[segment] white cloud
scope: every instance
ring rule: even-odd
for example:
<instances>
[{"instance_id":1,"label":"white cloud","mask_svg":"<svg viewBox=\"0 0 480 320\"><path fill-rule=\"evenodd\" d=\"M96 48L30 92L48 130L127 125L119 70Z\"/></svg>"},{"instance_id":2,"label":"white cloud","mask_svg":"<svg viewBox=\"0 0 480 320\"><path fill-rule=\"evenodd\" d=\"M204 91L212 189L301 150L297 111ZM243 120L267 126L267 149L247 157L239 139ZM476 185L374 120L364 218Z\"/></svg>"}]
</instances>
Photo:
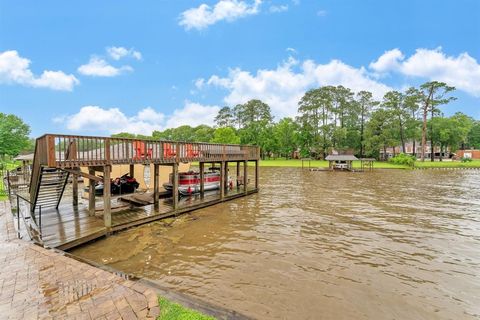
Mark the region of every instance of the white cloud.
<instances>
[{"instance_id":1,"label":"white cloud","mask_svg":"<svg viewBox=\"0 0 480 320\"><path fill-rule=\"evenodd\" d=\"M136 60L140 60L142 59L142 55L140 51L137 51L132 48L128 49L127 49L123 47L107 47L106 50L109 56L113 59L118 61L122 58L126 57L130 57L136 59Z\"/></svg>"},{"instance_id":2,"label":"white cloud","mask_svg":"<svg viewBox=\"0 0 480 320\"><path fill-rule=\"evenodd\" d=\"M78 72L84 75L91 76L108 77L112 77L117 76L125 72L133 71L133 68L127 65L117 68L109 64L105 60L98 57L92 57L87 64L82 65L78 68Z\"/></svg>"},{"instance_id":3,"label":"white cloud","mask_svg":"<svg viewBox=\"0 0 480 320\"><path fill-rule=\"evenodd\" d=\"M134 116L129 116L117 107L109 108L98 106L83 106L77 113L69 115L56 117L52 119L54 123L64 125L68 130L76 132L100 132L108 135L122 132L126 132L138 134L151 135L152 131L185 125L196 126L202 124L213 125L214 119L220 108L216 106L202 105L194 102L186 101L183 107L175 110L168 116L149 107L139 110Z\"/></svg>"},{"instance_id":4,"label":"white cloud","mask_svg":"<svg viewBox=\"0 0 480 320\"><path fill-rule=\"evenodd\" d=\"M465 52L456 56L447 56L440 47L432 50L420 48L414 54L407 58L398 49L394 49L386 52L376 61L370 65L375 71L386 72L397 72L407 76L423 78L445 82L476 97L480 97L480 65L477 60Z\"/></svg>"},{"instance_id":5,"label":"white cloud","mask_svg":"<svg viewBox=\"0 0 480 320\"><path fill-rule=\"evenodd\" d=\"M392 50L387 51L374 62L370 63L369 67L376 72L380 73L384 73L388 71L398 69L400 66L400 61L404 59L403 53L397 48Z\"/></svg>"},{"instance_id":6,"label":"white cloud","mask_svg":"<svg viewBox=\"0 0 480 320\"><path fill-rule=\"evenodd\" d=\"M328 12L325 10L318 10L316 14L318 14L316 15L320 17L324 17L326 16Z\"/></svg>"},{"instance_id":7,"label":"white cloud","mask_svg":"<svg viewBox=\"0 0 480 320\"><path fill-rule=\"evenodd\" d=\"M269 7L269 11L272 13L278 13L288 11L289 8L288 5L273 5Z\"/></svg>"},{"instance_id":8,"label":"white cloud","mask_svg":"<svg viewBox=\"0 0 480 320\"><path fill-rule=\"evenodd\" d=\"M327 85L342 85L355 91L368 90L372 92L376 98L380 99L391 88L375 80L363 67L357 68L348 65L338 60L333 60L325 64L318 64L311 60L307 60L302 63L291 57L274 69L260 69L255 74L236 68L230 70L227 77L211 76L206 84L224 88L229 91L223 101L229 105L234 105L245 102L251 99L260 99L270 105L275 116L279 117L296 115L298 107L298 102L307 89Z\"/></svg>"},{"instance_id":9,"label":"white cloud","mask_svg":"<svg viewBox=\"0 0 480 320\"><path fill-rule=\"evenodd\" d=\"M165 116L161 113L156 111L150 107L140 110L136 115L129 117L118 108L103 108L99 106L84 106L76 113L72 115L57 117L52 120L56 123L63 123L68 130L80 132L95 132L102 131L108 134L112 134L122 132L128 132L132 133L150 135L153 130L161 130Z\"/></svg>"},{"instance_id":10,"label":"white cloud","mask_svg":"<svg viewBox=\"0 0 480 320\"><path fill-rule=\"evenodd\" d=\"M179 25L183 26L186 30L195 29L199 30L204 29L211 25L223 20L230 22L246 16L258 14L262 0L254 0L254 2L249 4L245 1L233 0L221 0L214 5L213 8L206 4L202 4L198 7L189 9L181 13L180 18Z\"/></svg>"},{"instance_id":11,"label":"white cloud","mask_svg":"<svg viewBox=\"0 0 480 320\"><path fill-rule=\"evenodd\" d=\"M200 105L202 104L186 101L185 106L181 109L176 109L169 117L166 123L166 127L169 128L177 127L183 125L197 126L203 124L210 125L214 125L214 119L220 109L218 106Z\"/></svg>"},{"instance_id":12,"label":"white cloud","mask_svg":"<svg viewBox=\"0 0 480 320\"><path fill-rule=\"evenodd\" d=\"M205 79L201 78L200 78L196 80L195 83L195 87L198 89L202 89L205 84Z\"/></svg>"},{"instance_id":13,"label":"white cloud","mask_svg":"<svg viewBox=\"0 0 480 320\"><path fill-rule=\"evenodd\" d=\"M17 51L13 50L0 52L0 83L5 83L9 84L14 83L33 87L48 88L53 90L72 91L75 85L79 84L79 82L74 75L68 75L61 71L52 71L46 70L39 76L35 76L29 68L31 61L26 58L20 57Z\"/></svg>"}]
</instances>

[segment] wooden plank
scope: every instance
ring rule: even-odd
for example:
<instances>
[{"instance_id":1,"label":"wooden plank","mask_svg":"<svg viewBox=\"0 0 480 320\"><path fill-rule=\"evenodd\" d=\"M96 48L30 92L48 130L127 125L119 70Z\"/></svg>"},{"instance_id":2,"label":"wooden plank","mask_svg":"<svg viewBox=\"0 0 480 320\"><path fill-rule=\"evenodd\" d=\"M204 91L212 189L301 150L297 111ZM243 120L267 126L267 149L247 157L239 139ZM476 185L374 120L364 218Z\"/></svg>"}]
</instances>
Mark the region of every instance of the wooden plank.
<instances>
[{"instance_id":1,"label":"wooden plank","mask_svg":"<svg viewBox=\"0 0 480 320\"><path fill-rule=\"evenodd\" d=\"M107 229L111 228L111 184L110 180L111 168L110 166L105 166L104 169L103 195L104 205L104 222L105 226Z\"/></svg>"}]
</instances>

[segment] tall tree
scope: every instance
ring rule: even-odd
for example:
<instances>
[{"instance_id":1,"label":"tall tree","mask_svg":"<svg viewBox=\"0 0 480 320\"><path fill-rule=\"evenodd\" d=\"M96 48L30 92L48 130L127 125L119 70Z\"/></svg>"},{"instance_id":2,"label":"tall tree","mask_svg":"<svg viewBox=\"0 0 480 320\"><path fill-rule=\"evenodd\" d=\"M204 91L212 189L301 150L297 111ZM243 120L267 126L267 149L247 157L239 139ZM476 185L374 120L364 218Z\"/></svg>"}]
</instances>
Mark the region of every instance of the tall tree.
<instances>
[{"instance_id":1,"label":"tall tree","mask_svg":"<svg viewBox=\"0 0 480 320\"><path fill-rule=\"evenodd\" d=\"M405 98L403 94L397 91L388 91L384 96L382 105L387 109L391 111L391 115L395 118L398 126L398 131L403 153L407 152L406 151L405 136L405 125L409 116L409 113L406 107L405 102Z\"/></svg>"},{"instance_id":2,"label":"tall tree","mask_svg":"<svg viewBox=\"0 0 480 320\"><path fill-rule=\"evenodd\" d=\"M364 158L365 146L365 125L368 120L373 109L379 102L374 101L372 93L367 91L361 91L357 93L357 100L360 110L360 156Z\"/></svg>"},{"instance_id":3,"label":"tall tree","mask_svg":"<svg viewBox=\"0 0 480 320\"><path fill-rule=\"evenodd\" d=\"M287 160L289 156L292 156L293 152L296 151L298 143L298 125L290 118L282 118L273 128L273 132L278 152L286 158Z\"/></svg>"},{"instance_id":4,"label":"tall tree","mask_svg":"<svg viewBox=\"0 0 480 320\"><path fill-rule=\"evenodd\" d=\"M426 142L427 128L427 121L428 113L434 110L434 108L438 107L439 105L446 104L456 99L456 98L446 96L451 92L455 90L453 86L448 86L445 82L431 81L432 82L427 82L421 85L417 93L422 102L422 118L423 122L422 131L422 138L421 161L423 162L425 159ZM433 153L433 150L430 152Z\"/></svg>"},{"instance_id":5,"label":"tall tree","mask_svg":"<svg viewBox=\"0 0 480 320\"><path fill-rule=\"evenodd\" d=\"M217 127L225 127L232 126L234 123L234 118L233 111L230 107L226 106L223 106L219 111L217 115L214 120Z\"/></svg>"},{"instance_id":6,"label":"tall tree","mask_svg":"<svg viewBox=\"0 0 480 320\"><path fill-rule=\"evenodd\" d=\"M0 113L0 156L6 156L4 155L14 156L18 155L22 150L28 148L30 140L28 136L30 133L30 128L22 119L15 115L11 114Z\"/></svg>"},{"instance_id":7,"label":"tall tree","mask_svg":"<svg viewBox=\"0 0 480 320\"><path fill-rule=\"evenodd\" d=\"M216 143L233 144L239 144L240 142L240 138L236 133L234 128L230 127L222 127L215 129L213 137L210 142Z\"/></svg>"}]
</instances>

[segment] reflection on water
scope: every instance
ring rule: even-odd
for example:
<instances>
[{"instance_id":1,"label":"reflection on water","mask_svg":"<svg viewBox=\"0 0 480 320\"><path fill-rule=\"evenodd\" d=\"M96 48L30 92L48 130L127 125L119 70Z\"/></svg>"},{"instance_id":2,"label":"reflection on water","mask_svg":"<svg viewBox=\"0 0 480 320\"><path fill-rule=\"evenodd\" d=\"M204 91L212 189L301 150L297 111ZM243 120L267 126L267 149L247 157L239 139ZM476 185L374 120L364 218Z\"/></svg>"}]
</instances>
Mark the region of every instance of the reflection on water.
<instances>
[{"instance_id":1,"label":"reflection on water","mask_svg":"<svg viewBox=\"0 0 480 320\"><path fill-rule=\"evenodd\" d=\"M440 170L405 171L390 170L360 173L328 172L311 172L293 168L261 168L261 193L197 211L174 220L159 222L132 229L75 250L74 254L109 265L114 268L158 281L163 285L204 299L260 319L432 319L464 319L480 317L480 171Z\"/></svg>"}]
</instances>

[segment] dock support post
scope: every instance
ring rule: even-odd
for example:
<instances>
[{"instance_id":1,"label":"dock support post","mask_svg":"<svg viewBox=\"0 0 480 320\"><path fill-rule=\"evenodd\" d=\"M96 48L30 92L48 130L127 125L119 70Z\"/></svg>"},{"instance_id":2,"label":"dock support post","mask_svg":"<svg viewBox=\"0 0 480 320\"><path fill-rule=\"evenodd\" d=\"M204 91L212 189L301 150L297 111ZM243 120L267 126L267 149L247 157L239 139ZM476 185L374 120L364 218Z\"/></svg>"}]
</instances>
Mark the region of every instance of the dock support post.
<instances>
[{"instance_id":1,"label":"dock support post","mask_svg":"<svg viewBox=\"0 0 480 320\"><path fill-rule=\"evenodd\" d=\"M73 206L78 206L78 175L74 174L72 176L72 189L73 199L72 197L73 202Z\"/></svg>"},{"instance_id":2,"label":"dock support post","mask_svg":"<svg viewBox=\"0 0 480 320\"><path fill-rule=\"evenodd\" d=\"M91 179L89 179L89 202L88 209L90 217L95 215L95 180ZM90 175L94 176L95 175L95 171L94 169L89 167L88 170Z\"/></svg>"},{"instance_id":3,"label":"dock support post","mask_svg":"<svg viewBox=\"0 0 480 320\"><path fill-rule=\"evenodd\" d=\"M238 189L239 186L240 170L240 163L238 160L236 163L236 185Z\"/></svg>"},{"instance_id":4,"label":"dock support post","mask_svg":"<svg viewBox=\"0 0 480 320\"><path fill-rule=\"evenodd\" d=\"M244 161L243 164L244 173L243 174L243 183L244 193L247 194L247 190L248 176L248 161Z\"/></svg>"},{"instance_id":5,"label":"dock support post","mask_svg":"<svg viewBox=\"0 0 480 320\"><path fill-rule=\"evenodd\" d=\"M178 200L179 196L178 187L179 183L178 182L178 163L175 162L173 165L172 175L173 181L173 188L172 192L173 208L175 210L177 210L178 206Z\"/></svg>"},{"instance_id":6,"label":"dock support post","mask_svg":"<svg viewBox=\"0 0 480 320\"><path fill-rule=\"evenodd\" d=\"M159 200L159 164L154 164L154 202L154 206L158 206Z\"/></svg>"},{"instance_id":7,"label":"dock support post","mask_svg":"<svg viewBox=\"0 0 480 320\"><path fill-rule=\"evenodd\" d=\"M220 166L220 199L222 200L224 199L225 191L225 162L223 161L221 161Z\"/></svg>"},{"instance_id":8,"label":"dock support post","mask_svg":"<svg viewBox=\"0 0 480 320\"><path fill-rule=\"evenodd\" d=\"M111 184L110 180L111 172L111 166L107 164L104 168L103 190L104 212L104 223L107 230L111 228Z\"/></svg>"},{"instance_id":9,"label":"dock support post","mask_svg":"<svg viewBox=\"0 0 480 320\"><path fill-rule=\"evenodd\" d=\"M258 182L259 174L259 160L256 160L255 163L255 189L258 189L259 185L259 180Z\"/></svg>"},{"instance_id":10,"label":"dock support post","mask_svg":"<svg viewBox=\"0 0 480 320\"><path fill-rule=\"evenodd\" d=\"M200 176L200 194L203 199L204 196L204 171L205 164L204 162L200 162L199 164Z\"/></svg>"},{"instance_id":11,"label":"dock support post","mask_svg":"<svg viewBox=\"0 0 480 320\"><path fill-rule=\"evenodd\" d=\"M225 171L224 185L225 191L228 195L229 189L229 176L228 161L225 161L224 168L225 168L224 173Z\"/></svg>"},{"instance_id":12,"label":"dock support post","mask_svg":"<svg viewBox=\"0 0 480 320\"><path fill-rule=\"evenodd\" d=\"M133 179L134 175L134 164L130 164L129 167L129 173L130 177L132 177Z\"/></svg>"}]
</instances>

